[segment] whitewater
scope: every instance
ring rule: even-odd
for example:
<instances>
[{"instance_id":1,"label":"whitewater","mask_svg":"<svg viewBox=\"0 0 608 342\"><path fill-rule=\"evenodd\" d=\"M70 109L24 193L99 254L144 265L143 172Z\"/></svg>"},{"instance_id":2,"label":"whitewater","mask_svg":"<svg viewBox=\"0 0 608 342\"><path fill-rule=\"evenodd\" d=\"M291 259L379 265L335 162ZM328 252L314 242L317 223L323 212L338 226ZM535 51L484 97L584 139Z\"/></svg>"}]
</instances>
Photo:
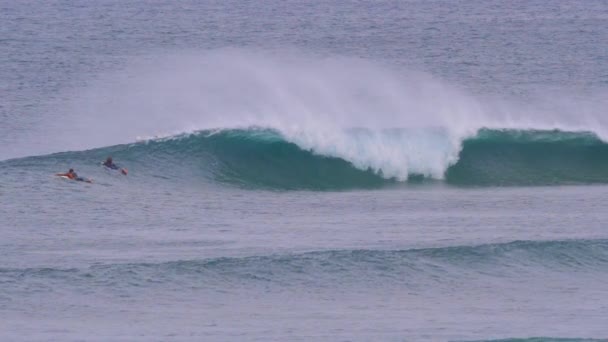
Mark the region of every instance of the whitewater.
<instances>
[{"instance_id":1,"label":"whitewater","mask_svg":"<svg viewBox=\"0 0 608 342\"><path fill-rule=\"evenodd\" d=\"M608 217L605 206L608 195L608 49L605 41L608 10L605 1L493 1L321 2L273 1L263 4L234 1L173 2L113 1L92 4L70 1L51 3L0 3L0 296L0 339L14 341L233 341L606 341L608 334ZM107 170L99 164L108 157L129 170L128 176ZM93 183L70 181L54 176L71 168Z\"/></svg>"}]
</instances>

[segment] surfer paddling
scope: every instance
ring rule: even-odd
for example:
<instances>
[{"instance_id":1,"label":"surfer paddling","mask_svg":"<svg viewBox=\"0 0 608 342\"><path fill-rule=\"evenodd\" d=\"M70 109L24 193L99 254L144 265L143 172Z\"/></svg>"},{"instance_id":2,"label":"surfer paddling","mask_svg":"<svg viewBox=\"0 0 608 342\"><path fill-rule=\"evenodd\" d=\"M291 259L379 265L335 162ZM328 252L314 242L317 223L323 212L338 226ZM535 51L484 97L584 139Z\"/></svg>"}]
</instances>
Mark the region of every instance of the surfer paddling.
<instances>
[{"instance_id":1,"label":"surfer paddling","mask_svg":"<svg viewBox=\"0 0 608 342\"><path fill-rule=\"evenodd\" d=\"M114 163L112 159L112 157L108 157L105 162L102 163L102 165L109 169L114 170L120 170L120 171L123 175L127 175L128 174L128 170L125 168L121 168Z\"/></svg>"},{"instance_id":2,"label":"surfer paddling","mask_svg":"<svg viewBox=\"0 0 608 342\"><path fill-rule=\"evenodd\" d=\"M82 181L90 183L92 183L92 180L81 177L80 178L74 170L71 167L67 173L60 173L56 174L56 176L63 177L71 180Z\"/></svg>"}]
</instances>

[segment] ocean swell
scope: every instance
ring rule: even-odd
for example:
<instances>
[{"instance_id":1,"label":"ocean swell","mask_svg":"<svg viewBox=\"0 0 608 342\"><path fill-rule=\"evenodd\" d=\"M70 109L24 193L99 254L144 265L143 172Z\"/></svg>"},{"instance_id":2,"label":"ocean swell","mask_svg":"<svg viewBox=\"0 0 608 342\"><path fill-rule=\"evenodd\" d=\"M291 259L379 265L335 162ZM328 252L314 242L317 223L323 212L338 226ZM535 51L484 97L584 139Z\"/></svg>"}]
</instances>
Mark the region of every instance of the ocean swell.
<instances>
[{"instance_id":1,"label":"ocean swell","mask_svg":"<svg viewBox=\"0 0 608 342\"><path fill-rule=\"evenodd\" d=\"M179 279L197 279L201 286L216 286L220 288L229 285L260 283L265 284L291 285L306 284L315 288L329 284L372 282L390 282L414 287L429 283L448 285L460 280L466 282L471 278L487 277L499 279L536 276L549 273L558 274L570 274L575 270L580 276L585 272L601 273L608 272L608 240L561 240L557 241L516 241L503 243L395 250L323 250L298 253L169 261L157 263L113 263L66 269L49 267L15 269L11 268L0 268L0 283L8 285L24 282L43 285L49 282L67 282L75 286L99 285L104 286L154 286L158 284L169 284Z\"/></svg>"},{"instance_id":2,"label":"ocean swell","mask_svg":"<svg viewBox=\"0 0 608 342\"><path fill-rule=\"evenodd\" d=\"M80 163L97 163L108 155L112 155L126 167L136 170L129 177L144 177L160 170L172 170L164 173L167 178L186 180L189 184L204 182L250 189L301 190L328 190L376 188L412 184L445 184L457 186L527 186L608 183L608 145L591 132L568 132L556 130L533 130L481 129L474 135L457 142L443 129L399 129L381 130L351 129L329 138L317 139L315 134L294 134L266 128L246 128L198 131L193 133L85 151L63 153L4 161L0 166L33 168L45 163L73 165Z\"/></svg>"}]
</instances>

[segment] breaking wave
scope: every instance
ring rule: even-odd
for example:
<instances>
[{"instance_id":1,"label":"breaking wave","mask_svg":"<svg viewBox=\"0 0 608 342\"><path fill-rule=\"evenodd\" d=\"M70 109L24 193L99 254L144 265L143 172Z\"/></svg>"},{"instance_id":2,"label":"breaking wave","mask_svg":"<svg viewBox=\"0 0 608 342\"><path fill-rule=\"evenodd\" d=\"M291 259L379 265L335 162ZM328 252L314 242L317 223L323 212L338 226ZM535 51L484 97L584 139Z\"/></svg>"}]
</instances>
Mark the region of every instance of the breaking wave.
<instances>
[{"instance_id":1,"label":"breaking wave","mask_svg":"<svg viewBox=\"0 0 608 342\"><path fill-rule=\"evenodd\" d=\"M454 145L443 129L418 130L396 129L377 131L358 129L345 131L341 137L335 137L336 144L315 144L313 139L287 135L277 130L260 128L207 131L79 152L70 152L5 161L5 165L14 165L32 158L52 159L54 163L69 162L85 163L100 160L110 154L134 168L172 170L188 168L192 177L201 177L203 181L246 188L254 188L288 190L293 189L320 190L370 188L416 183L443 183L462 186L521 186L608 183L608 145L591 132L568 132L553 130L499 130L481 129L477 134Z\"/></svg>"}]
</instances>

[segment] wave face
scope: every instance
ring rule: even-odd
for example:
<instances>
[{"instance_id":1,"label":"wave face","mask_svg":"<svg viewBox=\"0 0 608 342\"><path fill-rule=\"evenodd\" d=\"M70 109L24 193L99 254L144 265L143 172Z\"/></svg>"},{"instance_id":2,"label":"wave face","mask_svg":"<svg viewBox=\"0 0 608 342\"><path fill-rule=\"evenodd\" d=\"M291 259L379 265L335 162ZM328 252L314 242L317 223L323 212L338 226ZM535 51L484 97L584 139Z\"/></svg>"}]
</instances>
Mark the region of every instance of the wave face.
<instances>
[{"instance_id":1,"label":"wave face","mask_svg":"<svg viewBox=\"0 0 608 342\"><path fill-rule=\"evenodd\" d=\"M409 184L439 183L462 186L522 186L608 183L608 146L593 133L540 130L499 130L483 129L460 143L453 143L450 137L440 129L417 131L392 129L383 131L353 130L344 132L342 137L319 140L313 136L289 135L274 129L249 128L210 131L150 140L129 145L121 145L87 151L62 153L40 158L52 159L56 163L62 161L86 160L97 161L109 154L146 174L146 170L171 169L173 175L184 169L184 177L202 177L203 181L246 188L288 190L296 189L321 190L372 188ZM189 183L202 181L188 178ZM23 159L8 161L13 163Z\"/></svg>"},{"instance_id":2,"label":"wave face","mask_svg":"<svg viewBox=\"0 0 608 342\"><path fill-rule=\"evenodd\" d=\"M531 130L481 130L475 137L465 140L457 162L446 171L446 179L448 183L470 185L550 185L608 183L608 145L602 141L593 133Z\"/></svg>"},{"instance_id":3,"label":"wave face","mask_svg":"<svg viewBox=\"0 0 608 342\"><path fill-rule=\"evenodd\" d=\"M325 145L318 147L313 144L294 143L278 131L262 129L207 131L177 139L156 141L148 144L147 148L159 149L179 160L188 158L200 161L200 166L216 181L245 187L283 189L330 189L371 188L399 184L404 181L411 183L440 181L455 185L481 186L548 185L608 183L608 145L591 133L564 132L560 131L481 130L473 137L464 140L459 153L453 156L449 153L454 148L447 143L448 139L437 131L433 133L437 140L433 142L429 133L415 135L418 139L415 144L403 142L412 137L407 130L388 130L379 138L380 133L371 133L356 129L349 133L353 143L349 146L343 143L332 151ZM366 147L365 143L374 144L373 148ZM402 164L394 163L395 158Z\"/></svg>"},{"instance_id":4,"label":"wave face","mask_svg":"<svg viewBox=\"0 0 608 342\"><path fill-rule=\"evenodd\" d=\"M331 156L315 154L313 151L300 148L297 144L287 141L278 131L263 129L252 129L242 130L207 131L176 138L154 140L138 146L135 153L147 153L152 150L166 162L168 158L172 164L183 165L184 161L190 161L190 165L202 171L205 177L215 182L247 188L286 189L309 189L314 190L360 188L375 188L394 181L385 178L371 170L363 170L354 166L349 161Z\"/></svg>"}]
</instances>

